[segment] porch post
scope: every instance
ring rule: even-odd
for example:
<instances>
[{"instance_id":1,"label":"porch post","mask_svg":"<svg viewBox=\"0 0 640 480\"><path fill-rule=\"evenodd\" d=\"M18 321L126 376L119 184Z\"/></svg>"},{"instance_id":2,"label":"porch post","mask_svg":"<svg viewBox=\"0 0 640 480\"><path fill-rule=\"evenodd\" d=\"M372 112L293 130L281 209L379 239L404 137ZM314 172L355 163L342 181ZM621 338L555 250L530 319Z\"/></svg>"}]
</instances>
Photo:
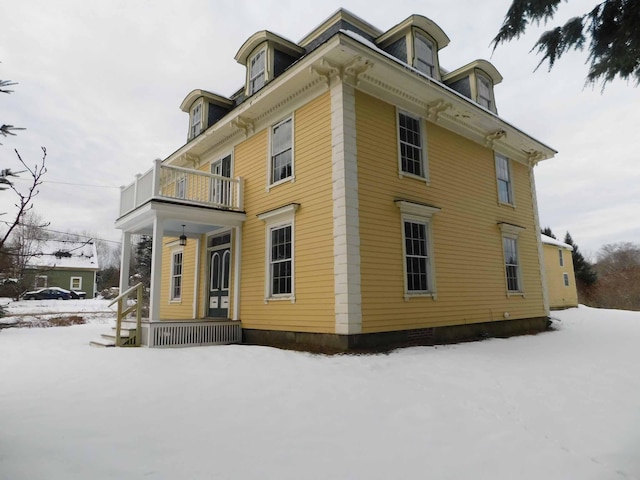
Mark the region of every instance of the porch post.
<instances>
[{"instance_id":1,"label":"porch post","mask_svg":"<svg viewBox=\"0 0 640 480\"><path fill-rule=\"evenodd\" d=\"M233 295L233 305L232 320L236 321L239 320L240 285L241 256L242 234L242 227L235 227L234 256L234 272Z\"/></svg>"},{"instance_id":2,"label":"porch post","mask_svg":"<svg viewBox=\"0 0 640 480\"><path fill-rule=\"evenodd\" d=\"M152 253L150 289L149 321L154 322L160 320L160 305L161 283L162 261L162 251L164 232L163 220L156 215L153 221Z\"/></svg>"},{"instance_id":3,"label":"porch post","mask_svg":"<svg viewBox=\"0 0 640 480\"><path fill-rule=\"evenodd\" d=\"M122 233L121 250L120 276L119 281L119 294L127 290L129 286L130 263L131 247L131 233L123 231Z\"/></svg>"}]
</instances>

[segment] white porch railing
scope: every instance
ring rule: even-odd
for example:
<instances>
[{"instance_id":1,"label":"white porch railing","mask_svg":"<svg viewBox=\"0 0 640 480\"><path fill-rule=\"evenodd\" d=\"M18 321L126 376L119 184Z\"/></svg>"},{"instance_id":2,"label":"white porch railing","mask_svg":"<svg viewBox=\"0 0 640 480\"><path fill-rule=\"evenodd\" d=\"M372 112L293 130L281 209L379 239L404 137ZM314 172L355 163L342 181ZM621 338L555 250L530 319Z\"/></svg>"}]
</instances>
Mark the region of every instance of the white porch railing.
<instances>
[{"instance_id":1,"label":"white porch railing","mask_svg":"<svg viewBox=\"0 0 640 480\"><path fill-rule=\"evenodd\" d=\"M121 189L120 206L120 217L153 199L162 199L175 201L179 203L201 205L237 211L243 210L243 181L241 177L235 179L196 170L162 164L160 160L156 160L153 168L143 174L138 174L133 183Z\"/></svg>"},{"instance_id":2,"label":"white porch railing","mask_svg":"<svg viewBox=\"0 0 640 480\"><path fill-rule=\"evenodd\" d=\"M229 344L240 343L242 339L242 334L241 323L238 321L203 321L187 322L183 321L173 322L166 322L165 321L148 323L148 347L179 347L203 345L225 345Z\"/></svg>"}]
</instances>

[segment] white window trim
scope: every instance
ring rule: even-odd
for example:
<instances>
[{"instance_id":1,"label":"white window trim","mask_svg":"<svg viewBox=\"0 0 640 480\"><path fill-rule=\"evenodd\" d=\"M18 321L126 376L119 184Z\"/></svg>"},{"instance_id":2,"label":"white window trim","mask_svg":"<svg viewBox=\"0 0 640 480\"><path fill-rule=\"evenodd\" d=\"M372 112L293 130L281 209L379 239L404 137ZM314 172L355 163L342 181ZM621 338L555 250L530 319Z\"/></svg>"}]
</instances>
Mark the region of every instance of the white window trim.
<instances>
[{"instance_id":1,"label":"white window trim","mask_svg":"<svg viewBox=\"0 0 640 480\"><path fill-rule=\"evenodd\" d=\"M222 163L225 158L230 157L230 173L229 180L233 179L234 166L234 154L233 149L220 156L214 160L209 163L209 173L213 174L214 165L218 163ZM235 193L233 188L230 182L230 196L229 200L232 204L234 201L233 197ZM211 188L210 193L210 200L213 201L213 188ZM212 183L216 180L212 179Z\"/></svg>"},{"instance_id":2,"label":"white window trim","mask_svg":"<svg viewBox=\"0 0 640 480\"><path fill-rule=\"evenodd\" d=\"M169 287L169 303L182 303L182 293L184 289L184 281L183 281L185 277L184 273L184 248L180 247L181 248L172 248L170 252L171 258L170 264ZM178 254L182 254L182 268L180 276L181 278L180 293L180 297L173 297L174 289L174 276L175 256Z\"/></svg>"},{"instance_id":3,"label":"white window trim","mask_svg":"<svg viewBox=\"0 0 640 480\"><path fill-rule=\"evenodd\" d=\"M266 177L267 181L266 191L268 192L272 188L285 183L295 183L295 116L292 112L292 114L271 126L269 130L267 154L267 173ZM271 183L272 163L273 154L272 149L273 145L272 138L274 128L288 121L291 121L291 174L290 176Z\"/></svg>"},{"instance_id":4,"label":"white window trim","mask_svg":"<svg viewBox=\"0 0 640 480\"><path fill-rule=\"evenodd\" d=\"M70 290L82 290L82 277L75 276L71 276L73 277L70 277ZM73 284L74 280L78 280L79 281L79 285L77 288L73 288Z\"/></svg>"},{"instance_id":5,"label":"white window trim","mask_svg":"<svg viewBox=\"0 0 640 480\"><path fill-rule=\"evenodd\" d=\"M176 178L176 185L175 189L176 189L175 193L176 199L186 199L187 195L188 184L188 180L186 175L182 175ZM180 192L180 185L183 185L183 189L182 192Z\"/></svg>"},{"instance_id":6,"label":"white window trim","mask_svg":"<svg viewBox=\"0 0 640 480\"><path fill-rule=\"evenodd\" d=\"M199 100L195 102L191 108L189 118L189 131L188 138L191 139L195 138L203 132L204 118L204 100ZM199 106L200 108L200 128L198 133L196 134L193 133L193 128L194 110Z\"/></svg>"},{"instance_id":7,"label":"white window trim","mask_svg":"<svg viewBox=\"0 0 640 480\"><path fill-rule=\"evenodd\" d=\"M269 49L267 44L255 50L248 58L247 61L247 85L246 90L248 97L256 93L266 86L267 82L269 78L268 74L269 70ZM251 85L251 64L253 59L262 53L264 54L264 62L263 77L264 79L262 87L254 91L252 90Z\"/></svg>"},{"instance_id":8,"label":"white window trim","mask_svg":"<svg viewBox=\"0 0 640 480\"><path fill-rule=\"evenodd\" d=\"M428 187L429 183L429 168L427 148L426 121L420 116L398 108L396 108L396 124L397 146L398 168L398 174L401 179L405 177L415 179L424 182ZM421 144L421 153L422 169L425 176L421 176L402 171L401 137L400 139L400 114L408 116L419 121L420 126Z\"/></svg>"},{"instance_id":9,"label":"white window trim","mask_svg":"<svg viewBox=\"0 0 640 480\"><path fill-rule=\"evenodd\" d=\"M564 260L563 249L561 248L558 249L559 257L559 266L564 267Z\"/></svg>"},{"instance_id":10,"label":"white window trim","mask_svg":"<svg viewBox=\"0 0 640 480\"><path fill-rule=\"evenodd\" d=\"M511 164L512 162L510 158L506 156L496 152L494 152L494 156L495 172L496 183L498 204L506 206L515 207L516 206L515 199L513 172L512 166ZM500 180L498 176L499 168L498 163L500 158L505 159L507 164L507 169L509 177L509 195L512 202L504 202L500 197Z\"/></svg>"},{"instance_id":11,"label":"white window trim","mask_svg":"<svg viewBox=\"0 0 640 480\"><path fill-rule=\"evenodd\" d=\"M526 228L507 223L498 223L502 234L500 239L503 256L502 266L505 284L505 288L507 296L518 296L525 297L525 291L523 281L521 254L521 249L519 239L520 233ZM509 290L506 269L507 264L506 259L506 254L504 246L504 238L509 238L515 240L516 244L517 256L517 272L518 290Z\"/></svg>"},{"instance_id":12,"label":"white window trim","mask_svg":"<svg viewBox=\"0 0 640 480\"><path fill-rule=\"evenodd\" d=\"M289 301L295 304L295 214L300 205L296 203L293 203L258 215L258 219L262 220L265 224L265 262L264 293L264 300L265 304L273 301ZM291 226L291 294L275 295L271 295L271 266L270 262L271 254L271 230L275 228L287 226Z\"/></svg>"},{"instance_id":13,"label":"white window trim","mask_svg":"<svg viewBox=\"0 0 640 480\"><path fill-rule=\"evenodd\" d=\"M38 289L39 288L48 288L48 276L46 275L36 275L35 279L34 280L34 288ZM44 286L38 286L38 280L40 279L44 279Z\"/></svg>"},{"instance_id":14,"label":"white window trim","mask_svg":"<svg viewBox=\"0 0 640 480\"><path fill-rule=\"evenodd\" d=\"M436 301L437 298L437 289L435 263L434 255L432 218L433 214L438 213L441 209L433 206L412 202L405 200L396 200L395 202L401 213L401 220L400 224L402 240L402 252L404 297L405 301L419 297L429 297ZM428 262L427 269L427 278L429 290L425 291L409 291L408 288L406 262L406 249L405 226L405 221L416 223L421 223L426 225Z\"/></svg>"},{"instance_id":15,"label":"white window trim","mask_svg":"<svg viewBox=\"0 0 640 480\"><path fill-rule=\"evenodd\" d=\"M570 287L570 278L568 273L567 272L563 272L563 284L565 288L568 287Z\"/></svg>"}]
</instances>

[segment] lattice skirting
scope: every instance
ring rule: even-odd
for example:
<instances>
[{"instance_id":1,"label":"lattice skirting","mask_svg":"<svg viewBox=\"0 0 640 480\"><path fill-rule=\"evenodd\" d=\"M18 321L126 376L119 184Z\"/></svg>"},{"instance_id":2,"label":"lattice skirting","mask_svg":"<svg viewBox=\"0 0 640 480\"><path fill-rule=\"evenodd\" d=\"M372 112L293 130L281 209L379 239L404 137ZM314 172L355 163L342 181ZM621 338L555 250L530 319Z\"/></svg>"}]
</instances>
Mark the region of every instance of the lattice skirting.
<instances>
[{"instance_id":1,"label":"lattice skirting","mask_svg":"<svg viewBox=\"0 0 640 480\"><path fill-rule=\"evenodd\" d=\"M241 323L237 321L201 321L197 322L154 322L143 324L143 344L152 347L181 347L207 345L220 345L240 343L242 339Z\"/></svg>"}]
</instances>

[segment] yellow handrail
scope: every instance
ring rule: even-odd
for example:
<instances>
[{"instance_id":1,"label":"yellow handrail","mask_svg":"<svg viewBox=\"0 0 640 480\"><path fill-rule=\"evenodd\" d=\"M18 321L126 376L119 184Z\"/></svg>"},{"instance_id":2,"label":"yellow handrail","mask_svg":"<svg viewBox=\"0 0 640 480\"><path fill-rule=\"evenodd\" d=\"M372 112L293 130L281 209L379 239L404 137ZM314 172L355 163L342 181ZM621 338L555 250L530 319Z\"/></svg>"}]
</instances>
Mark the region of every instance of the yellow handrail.
<instances>
[{"instance_id":1,"label":"yellow handrail","mask_svg":"<svg viewBox=\"0 0 640 480\"><path fill-rule=\"evenodd\" d=\"M109 305L110 306L117 302L116 338L115 345L117 347L123 346L121 339L121 329L122 319L135 310L136 310L136 326L135 345L125 345L128 346L140 346L141 342L141 315L143 284L139 283L138 284L128 289L113 300ZM123 303L134 290L137 292L136 304L123 310Z\"/></svg>"}]
</instances>

